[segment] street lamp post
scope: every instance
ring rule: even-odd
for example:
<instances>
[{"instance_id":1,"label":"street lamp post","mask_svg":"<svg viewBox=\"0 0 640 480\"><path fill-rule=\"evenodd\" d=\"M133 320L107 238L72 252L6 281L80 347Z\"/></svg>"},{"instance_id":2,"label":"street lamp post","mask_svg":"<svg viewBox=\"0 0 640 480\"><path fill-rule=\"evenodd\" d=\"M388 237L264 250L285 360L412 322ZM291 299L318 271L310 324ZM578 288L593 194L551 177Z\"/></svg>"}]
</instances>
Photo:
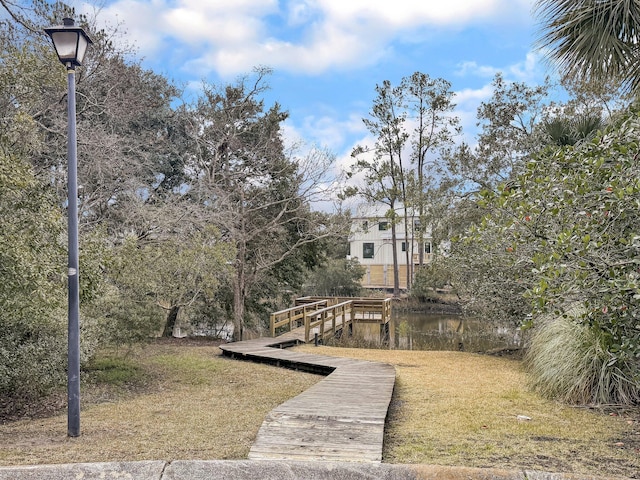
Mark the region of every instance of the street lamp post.
<instances>
[{"instance_id":1,"label":"street lamp post","mask_svg":"<svg viewBox=\"0 0 640 480\"><path fill-rule=\"evenodd\" d=\"M62 64L66 66L68 75L68 143L67 147L68 165L68 327L68 436L75 437L80 436L80 345L79 322L79 285L78 220L77 165L76 112L75 79L75 67L81 65L88 46L92 41L81 27L76 27L73 19L65 18L62 25L43 29L51 38L57 54Z\"/></svg>"}]
</instances>

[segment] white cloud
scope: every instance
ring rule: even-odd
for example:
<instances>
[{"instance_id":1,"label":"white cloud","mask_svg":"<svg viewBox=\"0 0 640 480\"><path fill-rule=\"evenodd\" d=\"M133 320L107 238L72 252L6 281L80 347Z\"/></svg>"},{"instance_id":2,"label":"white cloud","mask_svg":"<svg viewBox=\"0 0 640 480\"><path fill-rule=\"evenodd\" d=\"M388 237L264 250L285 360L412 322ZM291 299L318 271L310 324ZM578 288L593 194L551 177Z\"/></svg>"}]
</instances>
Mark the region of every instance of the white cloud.
<instances>
[{"instance_id":1,"label":"white cloud","mask_svg":"<svg viewBox=\"0 0 640 480\"><path fill-rule=\"evenodd\" d=\"M188 66L203 74L212 69L222 76L229 77L248 70L257 65L268 65L276 70L305 72L311 74L318 74L332 67L357 66L372 63L381 54L382 50L370 54L367 46L362 44L359 37L349 32L339 31L333 31L329 25L328 29L314 33L314 39L306 44L299 44L270 38L258 43L228 45L211 51L190 62Z\"/></svg>"},{"instance_id":2,"label":"white cloud","mask_svg":"<svg viewBox=\"0 0 640 480\"><path fill-rule=\"evenodd\" d=\"M507 69L508 75L519 81L523 81L529 83L538 83L544 76L544 71L542 59L542 54L531 51L527 53L525 60L514 65Z\"/></svg>"},{"instance_id":3,"label":"white cloud","mask_svg":"<svg viewBox=\"0 0 640 480\"><path fill-rule=\"evenodd\" d=\"M355 135L359 135L366 131L361 116L352 113L345 119L336 119L335 115L313 116L308 116L304 118L302 124L298 127L301 134L306 138L312 138L317 144L333 150L342 148L347 140Z\"/></svg>"},{"instance_id":4,"label":"white cloud","mask_svg":"<svg viewBox=\"0 0 640 480\"><path fill-rule=\"evenodd\" d=\"M184 8L167 11L163 16L163 24L171 27L170 35L178 40L192 44L208 45L212 43L231 45L241 45L247 42L255 42L264 28L260 19L250 16L239 15L235 12L230 12L226 14L215 14L210 17L201 11L191 10Z\"/></svg>"},{"instance_id":5,"label":"white cloud","mask_svg":"<svg viewBox=\"0 0 640 480\"><path fill-rule=\"evenodd\" d=\"M492 78L500 70L496 67L479 65L474 61L465 61L458 65L458 68L455 72L456 75L463 76L469 76L488 77Z\"/></svg>"},{"instance_id":6,"label":"white cloud","mask_svg":"<svg viewBox=\"0 0 640 480\"><path fill-rule=\"evenodd\" d=\"M441 2L435 2L408 0L398 0L391 2L387 0L317 0L320 7L329 18L344 24L359 22L378 22L388 24L396 28L405 28L425 24L447 26L464 24L492 17L504 15L508 11L518 10L529 5L530 1L496 0L449 0Z\"/></svg>"},{"instance_id":7,"label":"white cloud","mask_svg":"<svg viewBox=\"0 0 640 480\"><path fill-rule=\"evenodd\" d=\"M113 28L117 26L119 33L124 28L127 45L133 43L143 54L148 55L154 54L161 48L163 33L166 28L162 21L162 13L167 8L164 0L141 1L137 0L120 0L98 10L99 20L102 26ZM79 11L87 13L93 12L94 7L88 4L82 4ZM119 41L116 37L113 41Z\"/></svg>"},{"instance_id":8,"label":"white cloud","mask_svg":"<svg viewBox=\"0 0 640 480\"><path fill-rule=\"evenodd\" d=\"M332 68L356 68L372 63L385 53L388 43L404 34L407 29L429 27L457 27L467 24L489 21L513 21L513 12L527 13L531 0L448 0L444 2L417 2L413 0L292 0L286 2L275 0L235 0L231 2L192 0L115 0L102 10L101 18L112 21L116 19L125 21L130 37L145 57L159 54L176 40L190 45L193 52L186 62L186 68L194 68L200 76L215 71L225 77L248 71L256 65L268 65L281 70L316 74ZM297 27L296 37L287 37L271 27L279 21Z\"/></svg>"},{"instance_id":9,"label":"white cloud","mask_svg":"<svg viewBox=\"0 0 640 480\"><path fill-rule=\"evenodd\" d=\"M311 21L317 9L316 8L313 0L290 0L286 6L288 23L291 26L295 26L304 24Z\"/></svg>"},{"instance_id":10,"label":"white cloud","mask_svg":"<svg viewBox=\"0 0 640 480\"><path fill-rule=\"evenodd\" d=\"M476 104L491 97L493 90L491 84L486 84L478 89L467 88L460 91L455 92L454 102L455 102L458 108L467 106L471 104Z\"/></svg>"},{"instance_id":11,"label":"white cloud","mask_svg":"<svg viewBox=\"0 0 640 480\"><path fill-rule=\"evenodd\" d=\"M477 89L466 88L459 91L455 92L454 102L456 103L456 108L455 113L458 117L463 130L463 137L459 140L464 140L466 143L471 144L475 143L475 136L477 132L477 110L481 102L490 99L493 93L493 88L491 83L487 83Z\"/></svg>"},{"instance_id":12,"label":"white cloud","mask_svg":"<svg viewBox=\"0 0 640 480\"><path fill-rule=\"evenodd\" d=\"M541 53L534 51L529 51L526 55L524 60L511 65L500 67L481 65L474 61L465 61L459 64L455 74L464 77L469 77L473 76L483 78L493 78L496 73L501 72L506 80L523 82L531 84L536 84L541 83L544 78L545 70Z\"/></svg>"},{"instance_id":13,"label":"white cloud","mask_svg":"<svg viewBox=\"0 0 640 480\"><path fill-rule=\"evenodd\" d=\"M460 120L460 126L462 127L463 137L457 140L471 144L475 143L475 136L478 130L477 124L477 114L480 103L490 98L493 93L493 88L489 82L481 87L476 89L466 88L457 92L454 99L456 103L456 109L455 114Z\"/></svg>"}]
</instances>

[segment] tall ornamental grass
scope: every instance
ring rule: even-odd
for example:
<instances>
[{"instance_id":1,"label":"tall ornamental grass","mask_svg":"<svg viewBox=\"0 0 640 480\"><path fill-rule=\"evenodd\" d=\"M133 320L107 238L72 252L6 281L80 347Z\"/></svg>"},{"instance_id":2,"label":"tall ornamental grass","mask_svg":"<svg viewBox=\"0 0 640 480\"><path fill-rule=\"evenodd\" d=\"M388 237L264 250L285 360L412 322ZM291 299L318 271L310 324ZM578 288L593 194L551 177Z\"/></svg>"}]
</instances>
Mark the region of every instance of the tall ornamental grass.
<instances>
[{"instance_id":1,"label":"tall ornamental grass","mask_svg":"<svg viewBox=\"0 0 640 480\"><path fill-rule=\"evenodd\" d=\"M572 404L623 405L640 404L640 362L621 362L612 355L607 347L608 341L606 334L600 330L580 323L569 317L557 317L538 326L532 336L530 346L525 357L525 364L530 374L532 386L537 392L549 398Z\"/></svg>"}]
</instances>

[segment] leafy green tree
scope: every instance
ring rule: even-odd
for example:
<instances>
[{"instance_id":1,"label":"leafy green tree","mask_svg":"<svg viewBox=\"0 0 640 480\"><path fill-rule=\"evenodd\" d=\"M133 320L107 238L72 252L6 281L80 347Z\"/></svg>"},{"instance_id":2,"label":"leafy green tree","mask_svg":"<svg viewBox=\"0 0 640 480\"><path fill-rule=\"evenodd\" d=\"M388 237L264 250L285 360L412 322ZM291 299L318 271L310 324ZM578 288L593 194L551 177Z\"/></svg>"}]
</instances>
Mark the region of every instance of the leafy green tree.
<instances>
[{"instance_id":1,"label":"leafy green tree","mask_svg":"<svg viewBox=\"0 0 640 480\"><path fill-rule=\"evenodd\" d=\"M29 159L34 152L43 148L43 135L33 114L45 108L42 101L43 91L48 91L54 86L64 86L64 72L57 76L51 72L50 61L52 50L50 45L46 45L42 35L38 35L36 27L29 18L31 14L23 14L21 10L8 15L3 15L0 19L0 135L2 139L0 145L6 155L16 155ZM1 2L0 9L9 7L8 2ZM33 5L46 3L37 1Z\"/></svg>"},{"instance_id":2,"label":"leafy green tree","mask_svg":"<svg viewBox=\"0 0 640 480\"><path fill-rule=\"evenodd\" d=\"M95 19L75 14L72 7L62 2L52 3L38 0L29 4L9 2L1 4L11 15L1 20L0 52L0 131L4 131L11 150L23 152L30 160L38 177L55 188L62 206L66 201L66 76L64 67L60 65L50 41L42 32L43 27L60 23L63 16L77 17L79 24L89 32L94 42L89 49L82 66L76 73L80 228L83 234L98 226L104 227L109 235L120 236L131 231L142 238L163 229L172 214L158 215L158 206L173 197L177 188L184 183L183 153L185 149L182 122L185 118L177 114L172 104L180 94L179 90L164 77L143 68L122 39L117 42L113 40L119 32L94 29Z\"/></svg>"},{"instance_id":3,"label":"leafy green tree","mask_svg":"<svg viewBox=\"0 0 640 480\"><path fill-rule=\"evenodd\" d=\"M547 106L549 85L531 86L521 82L507 82L499 72L493 80L493 94L491 100L481 103L477 113L478 124L481 128L478 138L477 146L473 148L464 143L449 156L448 168L453 181L457 182L461 189L466 192L477 192L482 189L488 189L496 191L499 184L508 181L523 170L528 158L539 148L540 143L536 133L536 126L544 119Z\"/></svg>"},{"instance_id":4,"label":"leafy green tree","mask_svg":"<svg viewBox=\"0 0 640 480\"><path fill-rule=\"evenodd\" d=\"M54 197L35 178L29 166L24 160L0 153L0 278L0 328L3 333L0 337L0 397L17 401L28 401L47 392L63 380L66 360L65 283L66 247L61 241L64 237L64 223L60 210L56 207Z\"/></svg>"},{"instance_id":5,"label":"leafy green tree","mask_svg":"<svg viewBox=\"0 0 640 480\"><path fill-rule=\"evenodd\" d=\"M189 311L212 300L217 295L217 290L230 274L228 259L233 257L232 246L220 239L220 235L214 227L207 227L201 230L194 228L182 235L152 242L145 242L132 235L128 236L122 244L113 251L114 258L109 269L112 290L110 300L100 305L105 317L104 326L111 334L111 340L118 344L142 341L159 333L165 336L171 336L182 312L188 319Z\"/></svg>"},{"instance_id":6,"label":"leafy green tree","mask_svg":"<svg viewBox=\"0 0 640 480\"><path fill-rule=\"evenodd\" d=\"M184 181L183 155L185 138L180 123L184 118L175 113L171 105L180 93L166 78L144 69L137 62L125 59L123 52L116 50L107 38L105 32L95 32L95 42L77 76L78 179L82 187L79 191L80 226L82 230L91 230L96 224L106 227L109 235L116 236L131 232L142 238L172 227L166 225L174 212L158 213L165 204L170 208L177 189ZM65 110L56 103L64 97L65 85L61 82L59 87L48 92L47 107L31 114L44 136L46 149L42 148L31 157L40 175L56 186L63 202L65 197L65 135L66 123ZM64 69L60 68L60 76L64 76Z\"/></svg>"},{"instance_id":7,"label":"leafy green tree","mask_svg":"<svg viewBox=\"0 0 640 480\"><path fill-rule=\"evenodd\" d=\"M492 100L481 105L477 114L482 127L477 151L464 153L465 146L461 146L461 154L450 165L454 183L470 190L461 195L454 208L443 214L445 232L435 231L436 235L444 236L447 232L462 241L454 242L452 249L452 258L442 262L453 271L453 282L460 293L465 311L469 314L517 325L523 322L531 313L529 303L522 297L535 279L530 270L534 268L529 257L533 255L529 244L519 245L518 250L522 255L512 254L517 245L511 244L512 213L503 209L497 201L503 188L510 191L519 185L519 176L526 168L529 161L548 145L576 145L593 137L611 113L607 109L607 102L612 98L593 89L594 85L566 84L573 97L564 104L548 104L545 97L548 86L531 88L524 84L507 84L500 75L494 81L496 89Z\"/></svg>"},{"instance_id":8,"label":"leafy green tree","mask_svg":"<svg viewBox=\"0 0 640 480\"><path fill-rule=\"evenodd\" d=\"M590 324L607 331L622 358L632 358L640 352L639 334L634 320L636 313L632 304L637 293L638 243L638 208L640 200L640 179L636 168L637 136L640 126L637 112L633 112L614 124L601 136L577 149L550 150L529 164L528 171L520 179L520 187L509 193L507 206L513 205L514 217L524 220L518 230L524 241L535 243L537 252L532 258L539 281L532 294L541 309L562 309L576 301L585 302L586 310L585 319Z\"/></svg>"},{"instance_id":9,"label":"leafy green tree","mask_svg":"<svg viewBox=\"0 0 640 480\"><path fill-rule=\"evenodd\" d=\"M599 130L603 130L615 112L628 108L630 101L630 97L626 95L620 95L616 90L615 86L605 82L597 83L587 83L566 78L561 84L562 88L569 94L569 99L561 104L551 103L545 111L544 117L538 125L539 144L550 144L559 146L572 145L591 140Z\"/></svg>"},{"instance_id":10,"label":"leafy green tree","mask_svg":"<svg viewBox=\"0 0 640 480\"><path fill-rule=\"evenodd\" d=\"M327 220L335 234L320 240L312 245L313 251L310 257L314 262L306 262L304 282L298 290L306 295L345 296L359 296L362 291L361 280L366 270L355 260L351 260L349 256L349 237L351 226L351 215L347 212L334 214L323 214L328 216Z\"/></svg>"},{"instance_id":11,"label":"leafy green tree","mask_svg":"<svg viewBox=\"0 0 640 480\"><path fill-rule=\"evenodd\" d=\"M437 298L437 290L450 286L453 278L450 267L447 263L446 258L440 258L416 270L414 282L410 291L410 297L423 302L433 300Z\"/></svg>"},{"instance_id":12,"label":"leafy green tree","mask_svg":"<svg viewBox=\"0 0 640 480\"><path fill-rule=\"evenodd\" d=\"M572 330L575 335L566 337L569 344L578 337L598 342L600 362L589 363L589 355L582 355L583 369L596 368L598 373L585 376L591 382L583 386L581 398L617 403L638 403L640 398L637 394L640 383L640 331L638 321L640 234L638 230L640 206L640 178L637 171L638 143L640 120L637 109L632 109L589 142L561 148L548 148L529 162L525 171L498 195L486 193L486 201L493 212L466 238L482 252L471 263L477 266L487 262L485 289L495 288L494 297L485 292L486 299L512 297L516 305L522 305L521 298L531 301L528 318L523 307L514 313L535 329L565 318L587 329L590 334L585 337L578 328ZM549 358L544 362L549 365L560 365L562 361ZM498 291L513 285L509 295ZM566 349L557 349L557 356L570 349L568 344ZM592 382L599 378L609 378L607 382Z\"/></svg>"},{"instance_id":13,"label":"leafy green tree","mask_svg":"<svg viewBox=\"0 0 640 480\"><path fill-rule=\"evenodd\" d=\"M418 214L420 225L418 232L419 266L424 265L424 236L427 226L434 227L440 216L438 211L439 199L447 198L442 182L443 174L438 161L444 152L453 145L455 136L461 132L458 117L452 114L455 108L453 101L454 93L449 82L441 78L432 79L429 75L420 72L416 72L410 76L402 79L401 87L406 103L409 121L415 127L408 133L411 146L411 158L415 168L414 175L408 175L408 179L413 181L414 185L410 186L408 196L411 201L404 200L406 209L409 204ZM413 244L414 226L405 225L405 231L412 232L411 246ZM405 220L409 219L405 209ZM407 264L413 264L407 260Z\"/></svg>"},{"instance_id":14,"label":"leafy green tree","mask_svg":"<svg viewBox=\"0 0 640 480\"><path fill-rule=\"evenodd\" d=\"M490 100L482 102L476 113L480 130L475 148L463 142L444 156L447 164L444 181L434 203L437 207L439 221L434 225L432 234L440 242L461 235L472 225L480 222L485 214L490 213L485 202L478 202L480 191L497 193L501 185L511 181L524 169L529 158L544 145L549 142L548 133L541 133L541 123L550 118L549 85L531 86L521 82L508 82L499 72L492 81L494 90ZM469 282L475 270L466 265L460 270L467 271L464 282ZM476 281L482 283L482 277Z\"/></svg>"},{"instance_id":15,"label":"leafy green tree","mask_svg":"<svg viewBox=\"0 0 640 480\"><path fill-rule=\"evenodd\" d=\"M84 316L101 321L105 337L121 343L145 337L151 324L161 317L170 323L181 315L202 317L207 312L231 312L236 320L236 332L240 336L247 316L245 306L257 309L276 292L300 287L306 271L322 256L312 247L317 238L333 235L326 218L311 211L309 205L318 194L333 156L318 148L305 153L285 150L279 129L286 116L278 104L266 110L262 100L264 72L229 87L207 86L199 104L174 107L179 91L167 78L143 69L125 43L112 41L119 32L94 29L95 19L77 15L66 3L38 0L28 4L0 2L9 15L0 19L0 134L2 153L30 160L38 179L58 193L59 207L66 203L66 151L65 74L41 28L59 22L63 16L73 16L95 40L77 75L81 249L85 249ZM216 253L200 266L218 265L216 283L194 267L191 274L177 267L189 264L196 253L210 247L209 240L195 234L215 225L222 236L216 240ZM103 237L110 258L100 260ZM96 275L106 272L107 284L100 286ZM230 308L225 290L230 284L233 294Z\"/></svg>"},{"instance_id":16,"label":"leafy green tree","mask_svg":"<svg viewBox=\"0 0 640 480\"><path fill-rule=\"evenodd\" d=\"M316 268L310 275L306 282L304 291L306 295L329 296L356 296L360 295L362 288L360 282L366 271L364 267L360 265L356 259L330 259L323 265Z\"/></svg>"},{"instance_id":17,"label":"leafy green tree","mask_svg":"<svg viewBox=\"0 0 640 480\"><path fill-rule=\"evenodd\" d=\"M441 78L433 79L420 71L403 78L399 86L393 87L388 80L375 87L377 95L369 117L362 120L376 139L375 146L357 146L351 154L359 160L351 169L350 176L361 172L365 174L365 186L349 190L350 194L360 194L366 201L388 204L395 249L395 225L398 221L395 212L401 205L404 212L404 226L411 248L405 250L407 270L407 284L410 288L413 278L413 240L418 234L419 264L424 264L424 235L428 226L434 225L443 190L440 181L443 177L436 158L453 145L453 137L460 132L459 119L451 114L455 106L450 83ZM420 228L416 231L410 219L417 213L420 220ZM397 254L394 253L394 269L397 275ZM410 157L411 162L404 161L405 153Z\"/></svg>"},{"instance_id":18,"label":"leafy green tree","mask_svg":"<svg viewBox=\"0 0 640 480\"><path fill-rule=\"evenodd\" d=\"M480 213L483 215L481 221L473 220L461 235L453 237L450 258L440 260L451 269L451 283L460 296L462 309L466 315L480 318L499 324L519 327L530 318L531 304L524 296L535 280L532 270L533 264L531 260L532 252L527 244L514 246L510 228L513 220L511 213L502 209L494 193L487 190L482 193L483 198L480 202Z\"/></svg>"},{"instance_id":19,"label":"leafy green tree","mask_svg":"<svg viewBox=\"0 0 640 480\"><path fill-rule=\"evenodd\" d=\"M47 111L65 111L60 106L60 97L51 94L65 85L64 68L50 68L54 65L61 67L49 42L42 33L41 27L52 23L54 11L71 12L65 4L36 1L29 4L3 2L0 6L8 12L0 21L0 203L2 230L0 265L3 281L0 297L3 334L0 358L3 398L16 397L28 401L56 386L64 378L66 354L66 247L63 209L64 201L55 195L55 184L39 174L37 158L47 149L54 151L66 145L66 136L49 137L48 125L40 122ZM83 362L88 359L99 342L94 319L86 316L86 308L99 297L101 291L103 246L100 232L83 237L81 244L80 294L81 298L81 353ZM66 173L66 166L60 165L58 170Z\"/></svg>"}]
</instances>

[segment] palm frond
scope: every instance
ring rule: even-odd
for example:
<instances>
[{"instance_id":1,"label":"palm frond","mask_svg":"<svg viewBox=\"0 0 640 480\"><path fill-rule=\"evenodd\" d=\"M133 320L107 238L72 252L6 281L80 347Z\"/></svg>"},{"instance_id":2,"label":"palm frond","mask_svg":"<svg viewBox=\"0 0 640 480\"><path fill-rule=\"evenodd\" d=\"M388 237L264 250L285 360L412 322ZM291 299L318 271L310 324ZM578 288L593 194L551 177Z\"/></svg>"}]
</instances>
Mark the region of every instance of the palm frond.
<instances>
[{"instance_id":1,"label":"palm frond","mask_svg":"<svg viewBox=\"0 0 640 480\"><path fill-rule=\"evenodd\" d=\"M536 45L547 53L547 57L563 75L581 80L600 80L611 79L621 81L624 87L630 91L638 92L640 81L640 0L538 0L534 6L534 11L540 20L540 34L536 40Z\"/></svg>"}]
</instances>

